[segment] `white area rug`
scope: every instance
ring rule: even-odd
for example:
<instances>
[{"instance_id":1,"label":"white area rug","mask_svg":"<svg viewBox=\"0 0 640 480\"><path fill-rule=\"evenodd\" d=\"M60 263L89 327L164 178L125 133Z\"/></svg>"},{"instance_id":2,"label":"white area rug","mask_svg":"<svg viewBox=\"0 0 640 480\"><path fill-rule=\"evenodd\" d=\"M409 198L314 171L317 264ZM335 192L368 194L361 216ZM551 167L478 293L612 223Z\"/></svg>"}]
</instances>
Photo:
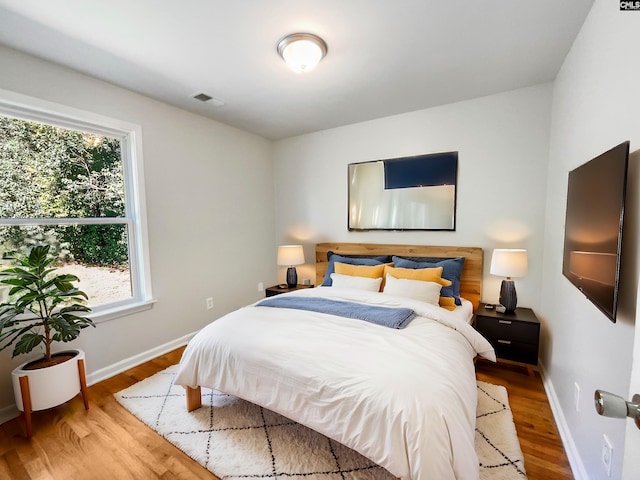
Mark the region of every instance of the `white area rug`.
<instances>
[{"instance_id":1,"label":"white area rug","mask_svg":"<svg viewBox=\"0 0 640 480\"><path fill-rule=\"evenodd\" d=\"M395 478L384 469L352 450L286 418L238 398L207 389L202 389L202 408L190 413L186 411L185 390L172 384L177 364L116 394L116 400L147 425L217 476L225 480L254 479L279 479L302 478L309 480L389 480ZM475 445L480 460L481 480L503 480L526 479L522 455L512 418L505 387L478 381L478 401Z\"/></svg>"}]
</instances>

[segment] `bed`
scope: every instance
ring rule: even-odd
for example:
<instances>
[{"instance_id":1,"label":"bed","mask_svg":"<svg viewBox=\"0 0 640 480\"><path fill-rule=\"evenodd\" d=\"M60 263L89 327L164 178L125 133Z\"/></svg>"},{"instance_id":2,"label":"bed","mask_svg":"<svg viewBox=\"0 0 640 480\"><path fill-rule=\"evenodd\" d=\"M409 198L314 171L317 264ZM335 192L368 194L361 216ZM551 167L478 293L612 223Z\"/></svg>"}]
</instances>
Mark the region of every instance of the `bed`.
<instances>
[{"instance_id":1,"label":"bed","mask_svg":"<svg viewBox=\"0 0 640 480\"><path fill-rule=\"evenodd\" d=\"M477 401L474 361L477 354L495 361L493 347L469 325L470 316L481 300L482 252L481 248L339 243L316 244L316 286L334 278L333 285L301 290L266 299L281 301L272 306L260 301L226 315L203 328L189 343L183 355L175 382L187 389L187 409L191 411L201 406L200 386L213 388L257 404L295 420L359 452L403 480L478 479L479 468L474 446L475 413ZM443 297L424 301L422 296L409 298L402 293L434 282L385 277L389 282L382 287L387 293L361 288L359 282L372 283L365 274L343 275L345 271L374 271L381 262L385 271L400 275L400 270L388 262L394 256L396 261L435 263L464 258L457 285L463 305L440 307ZM409 312L400 329L360 318L360 309L384 313L385 318ZM298 309L300 304L320 303L347 309L358 318L347 318L340 313ZM434 268L416 267L406 275L432 275ZM357 268L376 258L377 263L372 270Z\"/></svg>"}]
</instances>

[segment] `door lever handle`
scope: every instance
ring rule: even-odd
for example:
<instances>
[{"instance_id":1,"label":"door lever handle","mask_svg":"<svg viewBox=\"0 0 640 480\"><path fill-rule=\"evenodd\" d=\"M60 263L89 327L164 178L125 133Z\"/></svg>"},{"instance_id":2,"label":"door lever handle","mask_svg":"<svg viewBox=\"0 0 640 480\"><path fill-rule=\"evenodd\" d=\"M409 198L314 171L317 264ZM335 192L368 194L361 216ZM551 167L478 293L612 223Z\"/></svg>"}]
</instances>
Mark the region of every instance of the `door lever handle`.
<instances>
[{"instance_id":1,"label":"door lever handle","mask_svg":"<svg viewBox=\"0 0 640 480\"><path fill-rule=\"evenodd\" d=\"M598 414L608 417L619 418L629 417L634 419L637 427L640 429L640 394L634 394L631 402L625 401L623 397L601 390L596 390L594 396L595 408Z\"/></svg>"}]
</instances>

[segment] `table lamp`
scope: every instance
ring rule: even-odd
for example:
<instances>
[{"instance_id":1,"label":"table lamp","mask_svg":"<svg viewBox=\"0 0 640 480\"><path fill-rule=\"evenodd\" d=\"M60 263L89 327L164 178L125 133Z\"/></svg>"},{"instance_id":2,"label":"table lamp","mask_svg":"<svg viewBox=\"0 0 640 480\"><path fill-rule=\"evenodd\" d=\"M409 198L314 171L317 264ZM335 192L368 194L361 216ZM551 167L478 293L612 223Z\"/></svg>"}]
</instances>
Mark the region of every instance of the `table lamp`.
<instances>
[{"instance_id":1,"label":"table lamp","mask_svg":"<svg viewBox=\"0 0 640 480\"><path fill-rule=\"evenodd\" d=\"M297 272L295 266L305 263L303 248L301 245L285 245L278 247L277 264L281 266L287 266L286 282L289 288L297 286Z\"/></svg>"},{"instance_id":2,"label":"table lamp","mask_svg":"<svg viewBox=\"0 0 640 480\"><path fill-rule=\"evenodd\" d=\"M517 305L517 296L514 281L510 278L515 277L522 277L526 275L527 271L527 251L523 249L494 249L493 251L490 269L490 274L506 277L506 279L502 281L501 285L499 301L505 308L505 313L513 313Z\"/></svg>"}]
</instances>

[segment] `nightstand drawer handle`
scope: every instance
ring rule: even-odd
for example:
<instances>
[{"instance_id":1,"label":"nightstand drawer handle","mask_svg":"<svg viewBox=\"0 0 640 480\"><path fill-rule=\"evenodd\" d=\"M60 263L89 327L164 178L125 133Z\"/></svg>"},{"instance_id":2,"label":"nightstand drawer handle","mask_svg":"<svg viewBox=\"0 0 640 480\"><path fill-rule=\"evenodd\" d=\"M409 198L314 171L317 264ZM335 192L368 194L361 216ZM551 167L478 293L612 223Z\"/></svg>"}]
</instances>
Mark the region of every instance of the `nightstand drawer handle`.
<instances>
[{"instance_id":1,"label":"nightstand drawer handle","mask_svg":"<svg viewBox=\"0 0 640 480\"><path fill-rule=\"evenodd\" d=\"M499 339L498 342L498 343L507 344L505 345L510 345L511 343L511 341L507 340L503 340Z\"/></svg>"},{"instance_id":2,"label":"nightstand drawer handle","mask_svg":"<svg viewBox=\"0 0 640 480\"><path fill-rule=\"evenodd\" d=\"M498 323L502 324L511 325L512 323L512 321L503 320L499 320L500 321Z\"/></svg>"}]
</instances>

